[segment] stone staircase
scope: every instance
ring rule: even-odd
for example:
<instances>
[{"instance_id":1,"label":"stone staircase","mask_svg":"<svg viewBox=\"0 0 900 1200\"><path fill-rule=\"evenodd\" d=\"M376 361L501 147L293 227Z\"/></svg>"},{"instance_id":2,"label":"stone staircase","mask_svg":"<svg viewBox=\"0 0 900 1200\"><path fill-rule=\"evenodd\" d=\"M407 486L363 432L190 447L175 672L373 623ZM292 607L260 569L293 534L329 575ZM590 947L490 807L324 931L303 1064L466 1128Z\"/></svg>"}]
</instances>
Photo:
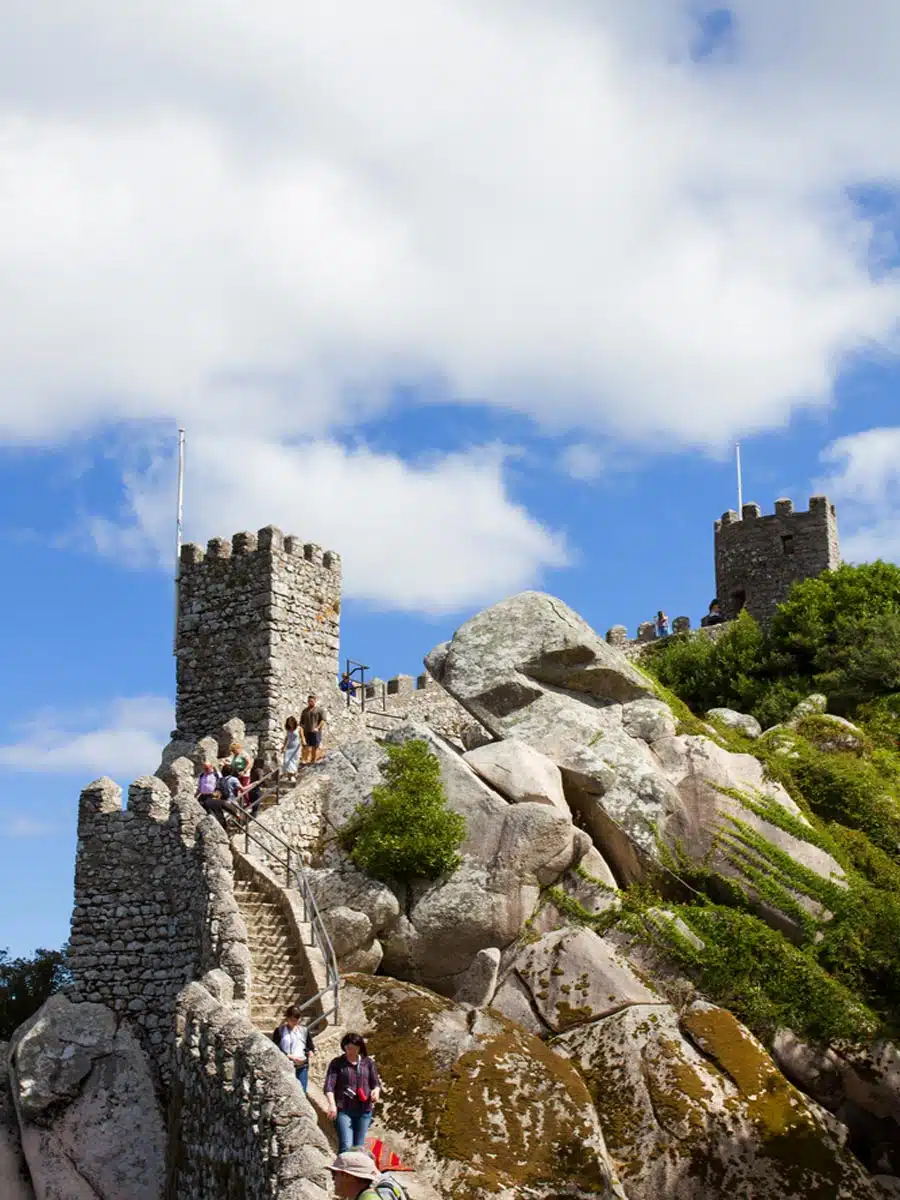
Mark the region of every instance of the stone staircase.
<instances>
[{"instance_id":1,"label":"stone staircase","mask_svg":"<svg viewBox=\"0 0 900 1200\"><path fill-rule=\"evenodd\" d=\"M294 1003L301 1004L319 991L322 981L317 982L300 940L308 947L310 931L306 924L295 919L293 926L286 913L283 901L289 895L265 869L236 852L234 890L236 899L247 928L252 967L251 1022L268 1037L281 1022L285 1008ZM311 1060L307 1097L316 1115L318 1125L335 1152L338 1146L333 1123L328 1117L323 1087L326 1070L330 1060L340 1054L340 1042L347 1029L328 1020L314 1030L315 1050ZM422 1178L413 1173L406 1173L401 1177L410 1200L440 1200L438 1192ZM383 1127L377 1110L371 1133L393 1142L391 1132Z\"/></svg>"},{"instance_id":2,"label":"stone staircase","mask_svg":"<svg viewBox=\"0 0 900 1200\"><path fill-rule=\"evenodd\" d=\"M235 896L248 930L248 942L252 963L251 1019L256 1028L269 1035L282 1020L285 1009L291 1004L301 1004L318 990L294 944L295 939L280 905L269 898L247 877L235 879Z\"/></svg>"}]
</instances>

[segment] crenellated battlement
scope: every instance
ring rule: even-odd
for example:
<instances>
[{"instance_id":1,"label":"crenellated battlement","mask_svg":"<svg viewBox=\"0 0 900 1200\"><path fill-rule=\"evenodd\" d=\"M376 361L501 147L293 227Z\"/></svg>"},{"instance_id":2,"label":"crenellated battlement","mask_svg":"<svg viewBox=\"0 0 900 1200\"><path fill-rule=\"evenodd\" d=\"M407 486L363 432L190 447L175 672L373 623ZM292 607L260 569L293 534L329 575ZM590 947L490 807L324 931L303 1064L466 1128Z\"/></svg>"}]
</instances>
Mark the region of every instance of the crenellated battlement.
<instances>
[{"instance_id":1,"label":"crenellated battlement","mask_svg":"<svg viewBox=\"0 0 900 1200\"><path fill-rule=\"evenodd\" d=\"M743 504L740 515L734 510L727 510L715 523L715 532L719 533L724 526L742 525L747 522L756 521L765 521L774 522L794 517L804 518L811 515L826 523L831 519L836 519L835 509L825 496L815 496L810 498L808 508L805 512L796 510L793 501L787 498L781 498L775 501L773 514L762 514L760 505L754 502Z\"/></svg>"},{"instance_id":2,"label":"crenellated battlement","mask_svg":"<svg viewBox=\"0 0 900 1200\"><path fill-rule=\"evenodd\" d=\"M205 548L193 543L182 546L178 584L177 685L176 721L181 735L190 739L236 715L241 718L264 752L280 745L285 717L300 706L309 692L329 694L338 671L339 618L341 602L341 556L269 525L254 533L246 531L210 539Z\"/></svg>"},{"instance_id":3,"label":"crenellated battlement","mask_svg":"<svg viewBox=\"0 0 900 1200\"><path fill-rule=\"evenodd\" d=\"M195 543L184 544L181 549L180 562L182 570L221 560L228 560L248 555L279 553L334 571L341 571L341 556L332 550L325 551L317 543L305 542L293 535L285 535L277 527L269 525L254 533L246 531L236 533L230 538L215 537L209 540L205 548Z\"/></svg>"},{"instance_id":4,"label":"crenellated battlement","mask_svg":"<svg viewBox=\"0 0 900 1200\"><path fill-rule=\"evenodd\" d=\"M376 677L366 681L365 689L367 699L381 698L382 695L391 696L410 695L418 691L423 691L427 689L437 690L440 686L434 678L426 673L416 676L405 674L398 674L386 680Z\"/></svg>"},{"instance_id":5,"label":"crenellated battlement","mask_svg":"<svg viewBox=\"0 0 900 1200\"><path fill-rule=\"evenodd\" d=\"M757 503L744 503L740 514L733 510L726 511L714 526L716 572L716 591L726 618L734 618L744 607L761 623L767 623L794 583L840 566L840 547L835 506L824 496L813 496L805 511L796 510L792 500L785 498L776 499L773 514L763 514Z\"/></svg>"}]
</instances>

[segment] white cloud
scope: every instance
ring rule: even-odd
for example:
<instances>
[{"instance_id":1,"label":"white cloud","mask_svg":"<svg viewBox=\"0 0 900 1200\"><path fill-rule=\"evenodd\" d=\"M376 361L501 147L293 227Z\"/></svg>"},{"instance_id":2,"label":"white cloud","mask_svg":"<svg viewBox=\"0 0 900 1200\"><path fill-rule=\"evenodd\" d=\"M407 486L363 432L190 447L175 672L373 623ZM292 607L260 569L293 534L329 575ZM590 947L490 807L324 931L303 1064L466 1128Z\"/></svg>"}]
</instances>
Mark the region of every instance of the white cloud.
<instances>
[{"instance_id":1,"label":"white cloud","mask_svg":"<svg viewBox=\"0 0 900 1200\"><path fill-rule=\"evenodd\" d=\"M562 470L572 478L582 481L590 481L601 475L608 462L608 457L606 453L593 444L579 442L571 444L564 448L560 456L560 465Z\"/></svg>"},{"instance_id":2,"label":"white cloud","mask_svg":"<svg viewBox=\"0 0 900 1200\"><path fill-rule=\"evenodd\" d=\"M817 484L818 489L828 494L833 500L841 502L842 554L845 560L853 562L871 561L878 558L900 562L900 427L880 427L843 437L830 444L822 454L822 460L831 467L831 473Z\"/></svg>"},{"instance_id":3,"label":"white cloud","mask_svg":"<svg viewBox=\"0 0 900 1200\"><path fill-rule=\"evenodd\" d=\"M343 559L345 594L387 608L442 613L497 599L534 582L544 568L567 565L565 539L542 526L508 498L503 481L504 447L488 447L410 465L396 456L319 441L289 446L232 433L192 438L187 449L185 539L205 543L210 537L275 523L285 531L337 550ZM95 520L90 531L99 550L141 563L149 557L170 567L173 535L173 469L171 459L161 458L148 471L131 473L125 481L131 520L118 524Z\"/></svg>"},{"instance_id":4,"label":"white cloud","mask_svg":"<svg viewBox=\"0 0 900 1200\"><path fill-rule=\"evenodd\" d=\"M153 696L115 699L100 710L69 714L50 709L37 714L19 728L19 741L0 746L0 765L10 771L53 774L92 775L108 774L129 779L155 771L163 747L168 741L174 718L173 705L169 699Z\"/></svg>"},{"instance_id":5,"label":"white cloud","mask_svg":"<svg viewBox=\"0 0 900 1200\"><path fill-rule=\"evenodd\" d=\"M247 421L271 439L354 419L387 403L394 382L440 381L443 394L516 409L552 426L709 445L780 422L795 403L824 403L843 352L874 340L893 341L899 307L896 281L872 282L866 264L869 230L846 201L847 185L900 179L900 145L889 134L900 98L900 9L886 0L869 0L864 21L849 0L735 1L740 27L736 62L699 68L686 55L695 32L680 0L481 4L473 0L291 0L260 0L252 6L70 0L64 5L14 5L6 16L0 68L0 429L7 437L45 439L124 417L170 419L224 430Z\"/></svg>"}]
</instances>

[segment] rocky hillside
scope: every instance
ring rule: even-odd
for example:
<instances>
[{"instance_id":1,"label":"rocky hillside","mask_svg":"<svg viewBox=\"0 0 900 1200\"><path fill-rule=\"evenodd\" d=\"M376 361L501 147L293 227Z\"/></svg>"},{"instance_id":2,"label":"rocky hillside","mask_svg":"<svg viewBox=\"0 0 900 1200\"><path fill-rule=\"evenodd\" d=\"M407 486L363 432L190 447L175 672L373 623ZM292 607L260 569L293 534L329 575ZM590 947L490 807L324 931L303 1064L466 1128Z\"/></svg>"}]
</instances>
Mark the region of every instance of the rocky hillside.
<instances>
[{"instance_id":1,"label":"rocky hillside","mask_svg":"<svg viewBox=\"0 0 900 1200\"><path fill-rule=\"evenodd\" d=\"M437 880L376 881L357 870L336 834L377 784L383 748L370 739L347 744L315 782L327 820L312 850L314 888L346 966L409 982L479 1012L472 1029L482 1046L487 1019L529 1035L574 1065L585 1085L618 1182L627 1197L739 1195L775 1197L879 1196L900 1187L900 1059L891 1041L890 1011L863 985L853 988L829 964L833 948L847 939L868 893L852 859L790 788L790 770L772 769L778 755L791 764L812 734L810 707L760 741L756 724L728 711L703 722L606 643L559 599L527 592L477 615L425 660L435 678L495 739L461 755L424 726L398 728L384 741L425 740L438 760L448 805L467 821L459 869ZM465 1160L440 1119L424 1120L417 1105L397 1105L389 1118L433 1165L433 1179L455 1198L505 1194L514 1181L535 1196L559 1195L540 1158L548 1113L539 1088L495 1081L497 1099L480 1090L481 1067L468 1072L475 1109L532 1110L523 1133L499 1122L496 1162L511 1139L524 1176L462 1172L445 1164ZM363 1008L375 1052L392 1057L385 1006L369 998ZM817 752L845 755L853 727L823 717L814 730L831 729L835 746ZM566 1184L590 1195L592 1167L572 1163ZM547 1076L546 1051L533 1052L537 1076ZM411 1099L417 1085L404 1075L403 1091ZM454 1105L446 1096L437 1107L446 1116ZM432 997L432 1013L453 1011Z\"/></svg>"},{"instance_id":2,"label":"rocky hillside","mask_svg":"<svg viewBox=\"0 0 900 1200\"><path fill-rule=\"evenodd\" d=\"M374 1130L416 1168L410 1193L460 1200L552 1200L564 1196L624 1199L872 1200L900 1195L900 808L900 759L867 731L810 694L765 732L755 717L722 706L697 714L602 639L561 600L528 591L478 614L426 658L433 680L470 716L480 744L464 751L419 722L380 732L348 720L322 766L302 772L297 786L266 813L253 845L232 843L193 800L193 770L216 745L169 746L157 779L140 781L124 815L111 798L102 853L113 886L145 916L128 878L145 879L147 853L119 864L116 841L144 835L173 858L156 862L161 923L195 911L199 942L184 924L184 978L168 984L172 943L150 932L113 963L124 994L153 977L159 1014L144 1046L131 1036L144 996L116 1017L102 1004L55 999L17 1033L8 1049L9 1089L0 1089L0 1181L16 1199L61 1197L60 1179L92 1180L84 1200L126 1200L126 1174L147 1200L159 1200L172 1179L192 1180L186 1200L209 1196L320 1198L328 1187L326 1134L284 1060L248 1018L263 979L252 918L298 910L300 903L263 864L287 844L300 853L344 973L342 1024L321 1039L329 1047L347 1027L365 1034L387 1085ZM403 819L372 829L387 812L404 753L420 774L405 784ZM306 952L280 917L269 932L282 954ZM384 870L384 862L402 863L440 861L439 871ZM362 859L358 831L365 826L378 853ZM146 1045L169 1050L148 1070ZM249 902L259 876L269 889Z\"/></svg>"}]
</instances>

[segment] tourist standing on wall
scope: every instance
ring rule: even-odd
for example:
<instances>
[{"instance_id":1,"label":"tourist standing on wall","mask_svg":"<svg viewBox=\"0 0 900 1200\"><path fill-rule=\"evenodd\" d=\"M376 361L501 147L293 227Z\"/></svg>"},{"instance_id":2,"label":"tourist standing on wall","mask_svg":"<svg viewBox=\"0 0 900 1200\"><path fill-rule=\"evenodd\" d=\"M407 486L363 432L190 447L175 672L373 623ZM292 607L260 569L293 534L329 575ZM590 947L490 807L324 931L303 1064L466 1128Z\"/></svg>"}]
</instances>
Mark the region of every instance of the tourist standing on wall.
<instances>
[{"instance_id":1,"label":"tourist standing on wall","mask_svg":"<svg viewBox=\"0 0 900 1200\"><path fill-rule=\"evenodd\" d=\"M316 696L312 694L308 696L307 706L301 711L300 724L304 740L302 759L304 763L314 763L318 760L325 721L325 712L318 706Z\"/></svg>"},{"instance_id":2,"label":"tourist standing on wall","mask_svg":"<svg viewBox=\"0 0 900 1200\"><path fill-rule=\"evenodd\" d=\"M668 636L669 632L669 618L662 610L658 610L655 623L656 634L657 638L663 638Z\"/></svg>"},{"instance_id":3,"label":"tourist standing on wall","mask_svg":"<svg viewBox=\"0 0 900 1200\"><path fill-rule=\"evenodd\" d=\"M296 1076L304 1091L307 1092L309 1071L310 1057L314 1050L314 1043L307 1027L301 1023L302 1012L298 1006L290 1006L285 1013L283 1023L276 1032L276 1039L281 1049L294 1065Z\"/></svg>"},{"instance_id":4,"label":"tourist standing on wall","mask_svg":"<svg viewBox=\"0 0 900 1200\"><path fill-rule=\"evenodd\" d=\"M354 1146L364 1146L366 1137L372 1118L374 1105L380 1097L381 1081L373 1058L368 1054L365 1040L358 1034L346 1033L341 1042L342 1054L331 1061L327 1070L324 1087L329 1117L335 1121L340 1153Z\"/></svg>"},{"instance_id":5,"label":"tourist standing on wall","mask_svg":"<svg viewBox=\"0 0 900 1200\"><path fill-rule=\"evenodd\" d=\"M297 773L300 764L301 744L297 718L292 715L287 718L285 725L286 734L282 748L282 767L284 774L293 775Z\"/></svg>"}]
</instances>

